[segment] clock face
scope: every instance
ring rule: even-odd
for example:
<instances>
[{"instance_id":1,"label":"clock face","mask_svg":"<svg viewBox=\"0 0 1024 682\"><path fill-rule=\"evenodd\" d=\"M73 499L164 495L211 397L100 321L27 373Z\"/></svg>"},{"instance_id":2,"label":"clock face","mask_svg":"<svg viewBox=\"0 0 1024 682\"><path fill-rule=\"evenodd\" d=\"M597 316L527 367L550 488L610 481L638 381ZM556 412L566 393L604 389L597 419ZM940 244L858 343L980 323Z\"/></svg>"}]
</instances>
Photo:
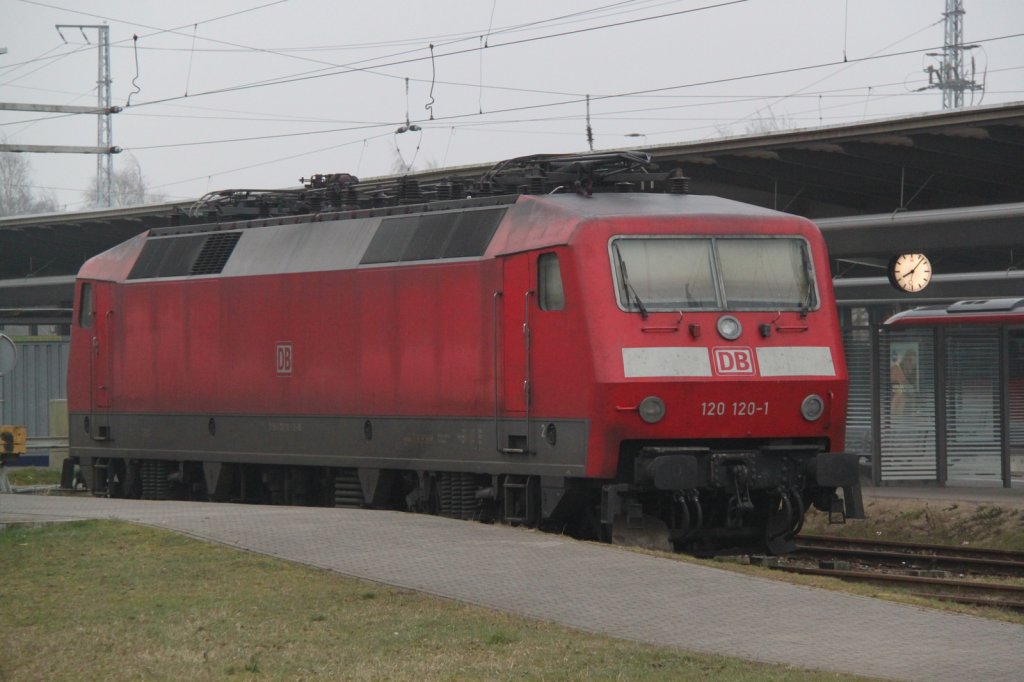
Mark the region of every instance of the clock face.
<instances>
[{"instance_id":1,"label":"clock face","mask_svg":"<svg viewBox=\"0 0 1024 682\"><path fill-rule=\"evenodd\" d=\"M894 257L890 264L889 278L892 284L903 291L912 292L919 292L929 284L932 274L931 264L928 258L922 253L908 253Z\"/></svg>"}]
</instances>

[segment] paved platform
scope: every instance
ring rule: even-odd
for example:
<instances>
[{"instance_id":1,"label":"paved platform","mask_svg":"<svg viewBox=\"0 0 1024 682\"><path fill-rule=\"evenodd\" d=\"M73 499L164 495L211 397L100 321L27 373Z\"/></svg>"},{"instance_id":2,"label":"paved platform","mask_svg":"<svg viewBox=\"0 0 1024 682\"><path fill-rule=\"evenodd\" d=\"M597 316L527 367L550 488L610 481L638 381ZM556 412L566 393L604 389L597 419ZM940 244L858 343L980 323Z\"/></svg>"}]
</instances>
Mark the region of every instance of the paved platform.
<instances>
[{"instance_id":1,"label":"paved platform","mask_svg":"<svg viewBox=\"0 0 1024 682\"><path fill-rule=\"evenodd\" d=\"M911 499L927 501L969 502L1015 508L1024 508L1024 481L1015 480L1010 488L998 486L933 486L917 485L895 486L863 486L862 490L865 502L874 499Z\"/></svg>"},{"instance_id":2,"label":"paved platform","mask_svg":"<svg viewBox=\"0 0 1024 682\"><path fill-rule=\"evenodd\" d=\"M0 524L78 519L118 519L173 530L194 537L366 579L629 640L797 666L902 680L1021 680L1024 669L1020 656L1024 627L795 585L530 531L396 512L197 503L155 502L0 494Z\"/></svg>"}]
</instances>

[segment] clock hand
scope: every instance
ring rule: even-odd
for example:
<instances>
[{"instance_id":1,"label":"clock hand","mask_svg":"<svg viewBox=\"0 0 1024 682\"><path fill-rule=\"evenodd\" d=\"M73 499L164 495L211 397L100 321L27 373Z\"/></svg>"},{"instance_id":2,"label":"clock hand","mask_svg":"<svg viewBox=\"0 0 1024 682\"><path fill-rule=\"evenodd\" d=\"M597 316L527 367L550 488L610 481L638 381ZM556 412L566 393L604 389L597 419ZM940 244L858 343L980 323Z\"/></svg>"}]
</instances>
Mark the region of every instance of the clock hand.
<instances>
[{"instance_id":1,"label":"clock hand","mask_svg":"<svg viewBox=\"0 0 1024 682\"><path fill-rule=\"evenodd\" d=\"M903 275L897 278L901 280L913 275L916 270L923 262L923 258L919 258L917 262L912 269L907 272Z\"/></svg>"}]
</instances>

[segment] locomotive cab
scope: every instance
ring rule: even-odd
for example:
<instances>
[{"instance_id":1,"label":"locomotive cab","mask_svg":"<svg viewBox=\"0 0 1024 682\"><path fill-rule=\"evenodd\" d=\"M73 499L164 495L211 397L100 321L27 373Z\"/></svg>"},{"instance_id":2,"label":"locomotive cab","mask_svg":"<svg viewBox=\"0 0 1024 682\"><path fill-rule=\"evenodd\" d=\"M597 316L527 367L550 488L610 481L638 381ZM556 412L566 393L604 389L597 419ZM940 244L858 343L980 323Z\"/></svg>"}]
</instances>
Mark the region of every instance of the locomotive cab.
<instances>
[{"instance_id":1,"label":"locomotive cab","mask_svg":"<svg viewBox=\"0 0 1024 682\"><path fill-rule=\"evenodd\" d=\"M692 218L683 230L678 224L611 221L599 229L593 250L603 247L609 270L595 275L611 283L613 306L591 328L594 343L618 352L605 367L597 368L603 390L596 409L608 414L610 439L593 447L591 464L616 481L602 489L602 520L620 535L661 533L675 549L712 554L760 546L775 554L788 551L810 504L839 518L863 516L856 455L833 452L843 443L846 379L835 309L822 301L831 301L831 282L814 265L827 262L814 226L786 216L739 216L724 219L710 216Z\"/></svg>"}]
</instances>

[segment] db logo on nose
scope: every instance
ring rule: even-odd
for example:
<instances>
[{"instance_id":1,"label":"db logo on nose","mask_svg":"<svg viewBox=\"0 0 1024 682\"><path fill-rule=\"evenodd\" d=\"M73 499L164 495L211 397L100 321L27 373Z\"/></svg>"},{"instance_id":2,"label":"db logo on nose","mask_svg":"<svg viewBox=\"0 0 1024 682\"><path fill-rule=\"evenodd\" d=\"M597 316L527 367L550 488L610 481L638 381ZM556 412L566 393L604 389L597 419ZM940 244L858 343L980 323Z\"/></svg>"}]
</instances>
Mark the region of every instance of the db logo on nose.
<instances>
[{"instance_id":1,"label":"db logo on nose","mask_svg":"<svg viewBox=\"0 0 1024 682\"><path fill-rule=\"evenodd\" d=\"M291 343L278 343L276 347L276 372L278 376L291 376L293 368L293 355Z\"/></svg>"},{"instance_id":2,"label":"db logo on nose","mask_svg":"<svg viewBox=\"0 0 1024 682\"><path fill-rule=\"evenodd\" d=\"M755 375L755 367L751 348L714 348L713 354L716 373L724 375Z\"/></svg>"}]
</instances>

